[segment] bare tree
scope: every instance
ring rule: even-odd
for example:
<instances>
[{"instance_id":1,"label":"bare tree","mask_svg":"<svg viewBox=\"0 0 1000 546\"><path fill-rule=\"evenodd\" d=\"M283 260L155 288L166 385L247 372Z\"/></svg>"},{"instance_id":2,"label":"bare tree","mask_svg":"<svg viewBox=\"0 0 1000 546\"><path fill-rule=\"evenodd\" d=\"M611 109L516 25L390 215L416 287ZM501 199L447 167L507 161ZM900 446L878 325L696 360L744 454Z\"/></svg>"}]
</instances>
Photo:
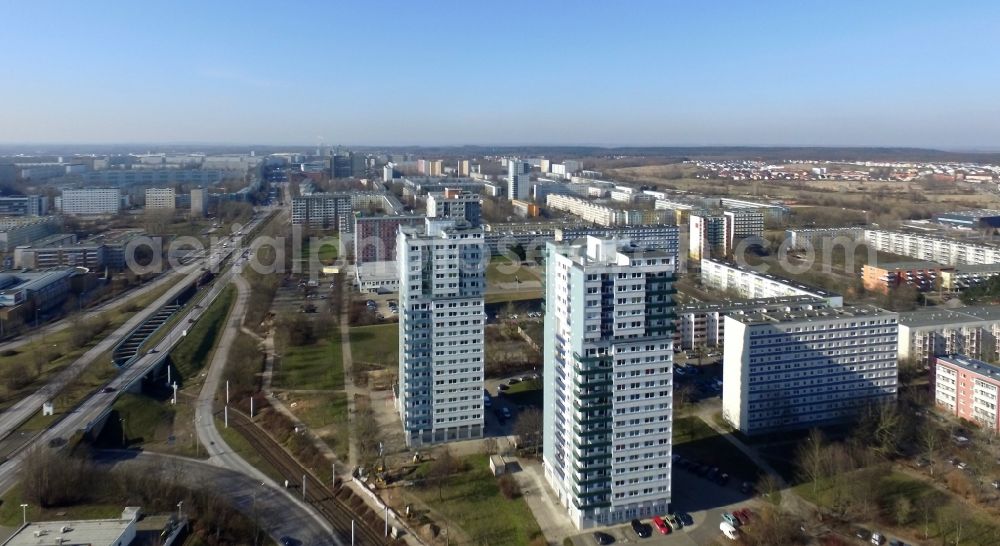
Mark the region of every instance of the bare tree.
<instances>
[{"instance_id":1,"label":"bare tree","mask_svg":"<svg viewBox=\"0 0 1000 546\"><path fill-rule=\"evenodd\" d=\"M827 476L827 471L829 464L823 433L814 427L810 432L806 442L799 449L797 455L797 465L800 476L803 481L812 482L812 490L815 495L819 481Z\"/></svg>"},{"instance_id":2,"label":"bare tree","mask_svg":"<svg viewBox=\"0 0 1000 546\"><path fill-rule=\"evenodd\" d=\"M541 434L543 423L543 418L541 413L538 409L530 408L520 412L515 423L513 429L514 434L518 437L518 446L524 449L531 449L536 452L541 442Z\"/></svg>"},{"instance_id":3,"label":"bare tree","mask_svg":"<svg viewBox=\"0 0 1000 546\"><path fill-rule=\"evenodd\" d=\"M443 502L443 487L453 474L455 474L459 467L459 461L454 457L449 449L444 448L430 464L427 472L426 479L429 483L437 487L438 491L439 500Z\"/></svg>"}]
</instances>

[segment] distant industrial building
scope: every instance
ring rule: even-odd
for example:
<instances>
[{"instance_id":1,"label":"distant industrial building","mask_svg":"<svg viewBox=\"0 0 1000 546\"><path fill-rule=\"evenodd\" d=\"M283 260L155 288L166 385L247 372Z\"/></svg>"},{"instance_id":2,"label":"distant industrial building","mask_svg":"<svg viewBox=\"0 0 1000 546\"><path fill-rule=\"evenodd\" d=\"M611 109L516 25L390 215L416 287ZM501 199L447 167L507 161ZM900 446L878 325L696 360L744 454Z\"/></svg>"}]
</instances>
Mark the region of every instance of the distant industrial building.
<instances>
[{"instance_id":1,"label":"distant industrial building","mask_svg":"<svg viewBox=\"0 0 1000 546\"><path fill-rule=\"evenodd\" d=\"M28 244L56 233L61 229L61 222L56 218L51 217L41 218L32 218L10 218L0 219L0 252L9 252L17 246Z\"/></svg>"},{"instance_id":2,"label":"distant industrial building","mask_svg":"<svg viewBox=\"0 0 1000 546\"><path fill-rule=\"evenodd\" d=\"M990 209L979 209L963 211L938 213L933 216L933 220L939 223L950 227L962 229L982 229L994 231L1000 227L1000 210Z\"/></svg>"},{"instance_id":3,"label":"distant industrial building","mask_svg":"<svg viewBox=\"0 0 1000 546\"><path fill-rule=\"evenodd\" d=\"M48 198L43 195L27 195L23 196L4 196L0 197L0 216L43 216L48 214Z\"/></svg>"},{"instance_id":4,"label":"distant industrial building","mask_svg":"<svg viewBox=\"0 0 1000 546\"><path fill-rule=\"evenodd\" d=\"M977 424L985 430L994 431L1000 430L1000 414L998 410L997 401L1000 394L1000 366L962 355L955 355L940 356L934 359L933 387L936 407L946 411L955 417Z\"/></svg>"},{"instance_id":5,"label":"distant industrial building","mask_svg":"<svg viewBox=\"0 0 1000 546\"><path fill-rule=\"evenodd\" d=\"M30 272L8 272L0 273L0 308L10 308L26 304L32 309L44 312L60 305L65 301L70 289L70 278L80 272L73 268L59 268L44 271Z\"/></svg>"},{"instance_id":6,"label":"distant industrial building","mask_svg":"<svg viewBox=\"0 0 1000 546\"><path fill-rule=\"evenodd\" d=\"M828 306L836 308L843 306L843 296L765 273L760 273L744 267L718 260L702 258L701 263L701 282L708 289L733 292L744 298L752 299L797 296L807 296L821 298L826 301Z\"/></svg>"},{"instance_id":7,"label":"distant industrial building","mask_svg":"<svg viewBox=\"0 0 1000 546\"><path fill-rule=\"evenodd\" d=\"M120 213L122 198L120 190L116 188L88 188L86 189L64 189L59 199L59 207L62 213L68 215L108 215Z\"/></svg>"},{"instance_id":8,"label":"distant industrial building","mask_svg":"<svg viewBox=\"0 0 1000 546\"><path fill-rule=\"evenodd\" d=\"M742 433L750 435L808 428L851 421L866 404L894 402L897 392L897 315L871 306L860 306L835 309L825 308L795 312L769 312L725 316L726 337L723 364L723 418Z\"/></svg>"},{"instance_id":9,"label":"distant industrial building","mask_svg":"<svg viewBox=\"0 0 1000 546\"><path fill-rule=\"evenodd\" d=\"M174 210L176 206L176 196L174 188L147 188L145 191L145 207L147 210L152 209L161 209Z\"/></svg>"}]
</instances>

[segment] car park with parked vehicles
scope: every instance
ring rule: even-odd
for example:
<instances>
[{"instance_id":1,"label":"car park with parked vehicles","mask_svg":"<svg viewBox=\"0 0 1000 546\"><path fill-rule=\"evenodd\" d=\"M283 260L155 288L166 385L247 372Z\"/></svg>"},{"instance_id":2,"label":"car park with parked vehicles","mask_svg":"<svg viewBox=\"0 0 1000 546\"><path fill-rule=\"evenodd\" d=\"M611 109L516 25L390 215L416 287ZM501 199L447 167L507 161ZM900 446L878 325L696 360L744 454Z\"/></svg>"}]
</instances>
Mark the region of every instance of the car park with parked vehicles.
<instances>
[{"instance_id":1,"label":"car park with parked vehicles","mask_svg":"<svg viewBox=\"0 0 1000 546\"><path fill-rule=\"evenodd\" d=\"M652 534L652 525L645 523L638 519L633 519L630 523L631 528L636 534L640 538L649 538Z\"/></svg>"}]
</instances>

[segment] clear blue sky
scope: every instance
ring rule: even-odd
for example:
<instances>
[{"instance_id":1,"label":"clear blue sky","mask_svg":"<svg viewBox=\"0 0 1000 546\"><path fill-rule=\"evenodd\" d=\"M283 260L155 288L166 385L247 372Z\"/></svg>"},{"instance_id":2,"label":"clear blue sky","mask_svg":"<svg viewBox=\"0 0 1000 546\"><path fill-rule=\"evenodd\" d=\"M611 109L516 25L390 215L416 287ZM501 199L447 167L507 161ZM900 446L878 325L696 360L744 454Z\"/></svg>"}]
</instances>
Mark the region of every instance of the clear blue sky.
<instances>
[{"instance_id":1,"label":"clear blue sky","mask_svg":"<svg viewBox=\"0 0 1000 546\"><path fill-rule=\"evenodd\" d=\"M189 142L315 144L321 136L326 143L354 144L883 145L1000 149L1000 47L997 43L998 2L860 1L856 2L566 1L239 2L235 1L6 1L1 2L0 142Z\"/></svg>"}]
</instances>

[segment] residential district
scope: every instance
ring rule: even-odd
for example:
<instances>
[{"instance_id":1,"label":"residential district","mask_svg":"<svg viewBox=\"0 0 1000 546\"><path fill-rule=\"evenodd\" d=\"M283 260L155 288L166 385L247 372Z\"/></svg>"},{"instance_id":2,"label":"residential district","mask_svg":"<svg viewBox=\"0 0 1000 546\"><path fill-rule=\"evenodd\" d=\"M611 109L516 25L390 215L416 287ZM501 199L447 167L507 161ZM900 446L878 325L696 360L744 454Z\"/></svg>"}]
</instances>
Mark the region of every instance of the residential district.
<instances>
[{"instance_id":1,"label":"residential district","mask_svg":"<svg viewBox=\"0 0 1000 546\"><path fill-rule=\"evenodd\" d=\"M423 150L322 147L313 150L178 148L157 152L65 150L0 158L0 544L565 545L996 544L1000 535L1000 446L996 441L1000 377L1000 165L908 151L896 159L809 159L810 148L752 160L730 151L613 153L599 149L441 149L436 157Z\"/></svg>"}]
</instances>

